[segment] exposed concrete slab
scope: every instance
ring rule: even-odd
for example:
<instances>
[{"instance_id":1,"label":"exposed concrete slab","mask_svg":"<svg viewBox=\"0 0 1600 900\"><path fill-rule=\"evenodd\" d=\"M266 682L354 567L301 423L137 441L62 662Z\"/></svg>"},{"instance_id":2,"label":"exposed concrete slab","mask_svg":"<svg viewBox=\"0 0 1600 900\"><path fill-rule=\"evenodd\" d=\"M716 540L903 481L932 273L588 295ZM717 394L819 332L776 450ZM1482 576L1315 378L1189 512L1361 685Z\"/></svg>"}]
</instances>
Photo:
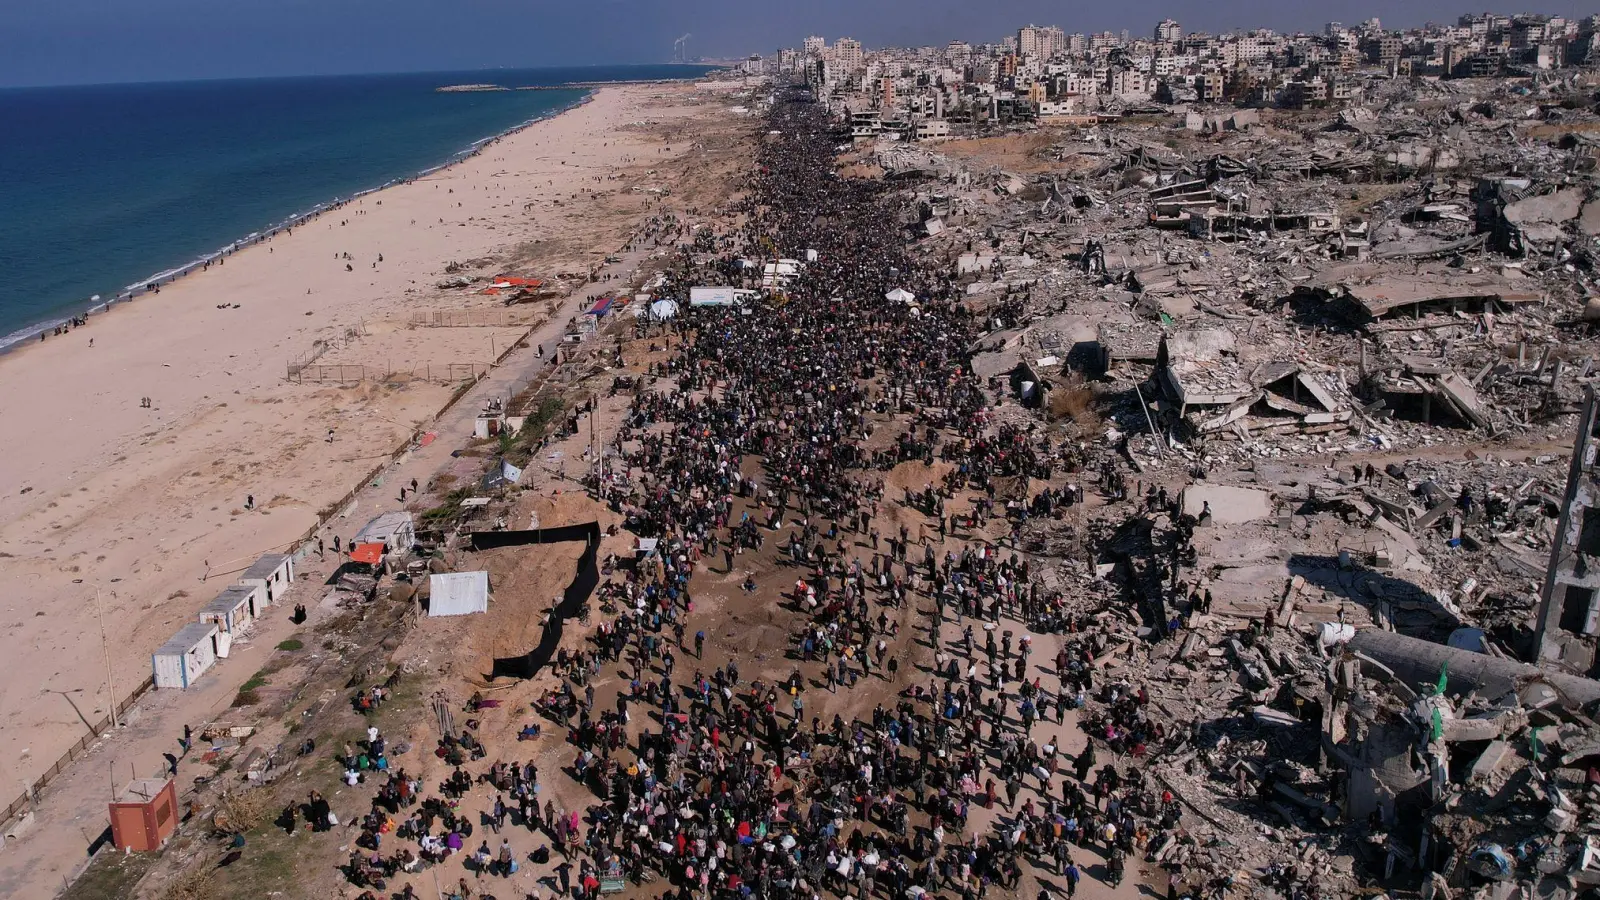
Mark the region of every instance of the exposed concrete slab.
<instances>
[{"instance_id":1,"label":"exposed concrete slab","mask_svg":"<svg viewBox=\"0 0 1600 900\"><path fill-rule=\"evenodd\" d=\"M1265 491L1247 488L1219 485L1191 485L1183 491L1183 513L1199 516L1207 503L1210 503L1211 525L1234 525L1266 519L1272 515L1274 506L1271 494Z\"/></svg>"},{"instance_id":2,"label":"exposed concrete slab","mask_svg":"<svg viewBox=\"0 0 1600 900\"><path fill-rule=\"evenodd\" d=\"M1600 199L1590 201L1584 205L1579 218L1579 226L1583 233L1590 236L1600 235Z\"/></svg>"},{"instance_id":3,"label":"exposed concrete slab","mask_svg":"<svg viewBox=\"0 0 1600 900\"><path fill-rule=\"evenodd\" d=\"M1507 221L1518 224L1566 222L1579 216L1584 200L1584 192L1577 188L1567 188L1547 195L1531 197L1509 204L1503 212Z\"/></svg>"}]
</instances>

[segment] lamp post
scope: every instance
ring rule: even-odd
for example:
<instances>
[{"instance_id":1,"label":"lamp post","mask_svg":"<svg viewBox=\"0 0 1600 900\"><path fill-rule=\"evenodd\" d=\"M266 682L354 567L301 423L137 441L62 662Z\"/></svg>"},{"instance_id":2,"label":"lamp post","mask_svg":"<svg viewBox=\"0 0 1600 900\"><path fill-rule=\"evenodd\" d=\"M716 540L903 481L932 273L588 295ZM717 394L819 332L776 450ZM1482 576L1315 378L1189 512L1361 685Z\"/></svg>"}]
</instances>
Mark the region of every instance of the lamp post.
<instances>
[{"instance_id":1,"label":"lamp post","mask_svg":"<svg viewBox=\"0 0 1600 900\"><path fill-rule=\"evenodd\" d=\"M91 736L94 737L94 730L93 726L87 719L71 696L73 694L82 692L83 688L74 688L66 690L46 689L47 692L61 695L69 704L73 708L76 715L89 731Z\"/></svg>"},{"instance_id":2,"label":"lamp post","mask_svg":"<svg viewBox=\"0 0 1600 900\"><path fill-rule=\"evenodd\" d=\"M102 642L103 656L106 668L106 685L112 726L117 728L120 724L114 687L114 677L108 639L105 626L100 584L95 581L95 604ZM81 584L85 579L73 579L73 584ZM117 597L116 591L111 591L112 597ZM112 579L113 583L121 579Z\"/></svg>"},{"instance_id":3,"label":"lamp post","mask_svg":"<svg viewBox=\"0 0 1600 900\"><path fill-rule=\"evenodd\" d=\"M106 634L100 588L96 585L96 609L101 634L103 651L106 669L106 681L111 722L113 727L118 727L120 723L117 707L118 702L114 691L114 677L108 639Z\"/></svg>"}]
</instances>

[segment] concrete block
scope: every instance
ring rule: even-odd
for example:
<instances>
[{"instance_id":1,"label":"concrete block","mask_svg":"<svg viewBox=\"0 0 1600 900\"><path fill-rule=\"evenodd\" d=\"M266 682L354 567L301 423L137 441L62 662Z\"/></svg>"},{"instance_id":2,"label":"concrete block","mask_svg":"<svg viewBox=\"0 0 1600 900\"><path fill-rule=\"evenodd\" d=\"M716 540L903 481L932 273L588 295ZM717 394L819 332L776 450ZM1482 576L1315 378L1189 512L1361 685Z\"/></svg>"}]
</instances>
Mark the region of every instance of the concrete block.
<instances>
[{"instance_id":1,"label":"concrete block","mask_svg":"<svg viewBox=\"0 0 1600 900\"><path fill-rule=\"evenodd\" d=\"M1470 718L1466 719L1455 719L1444 722L1443 739L1448 742L1455 741L1494 741L1502 736L1502 727L1498 719Z\"/></svg>"},{"instance_id":2,"label":"concrete block","mask_svg":"<svg viewBox=\"0 0 1600 900\"><path fill-rule=\"evenodd\" d=\"M1494 740L1472 765L1469 775L1470 780L1475 781L1485 780L1491 777L1514 758L1515 750L1511 744L1502 740Z\"/></svg>"}]
</instances>

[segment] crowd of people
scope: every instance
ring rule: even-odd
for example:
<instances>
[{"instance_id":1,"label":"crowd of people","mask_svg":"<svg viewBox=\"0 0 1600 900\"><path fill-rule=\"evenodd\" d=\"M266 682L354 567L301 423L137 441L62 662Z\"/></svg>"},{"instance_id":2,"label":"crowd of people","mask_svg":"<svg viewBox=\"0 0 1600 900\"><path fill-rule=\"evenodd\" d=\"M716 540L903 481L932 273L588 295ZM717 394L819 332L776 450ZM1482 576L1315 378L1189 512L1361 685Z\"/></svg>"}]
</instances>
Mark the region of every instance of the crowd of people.
<instances>
[{"instance_id":1,"label":"crowd of people","mask_svg":"<svg viewBox=\"0 0 1600 900\"><path fill-rule=\"evenodd\" d=\"M841 178L834 169L835 138L818 106L791 95L777 104L733 229L681 244L665 289L683 291L702 278L748 271L737 261L751 255L812 260L761 309L697 308L665 326L670 357L651 368L669 389L639 391L618 434L629 473L625 489L608 495L634 534L659 539L657 555L637 566L610 566L599 595L605 615L581 650L562 649L552 668L561 681L536 705L570 745L571 772L588 796L571 810L559 806L532 763L478 765L486 758L470 727L441 741L438 754L453 766L434 799L403 772L386 772L347 872L370 891L472 846L473 823L455 812L463 794L491 790L498 851L484 838L469 867L499 877L558 856L559 891L581 900L631 882L671 900L845 896L984 898L993 890L1017 891L1030 870L1047 895L1072 896L1086 876L1120 883L1127 862L1184 839L1184 806L1142 767L1144 760L1189 737L1166 725L1141 688L1095 672L1108 638L1100 619L1069 613L1062 593L1046 589L1022 542L1028 518L1057 515L1085 498L1075 482L1012 498L1001 493L1004 479L1096 471L1097 459L1036 429L1000 423L965 351L990 322L971 312L947 274L922 271L895 227L900 199L882 182ZM740 649L713 665L695 605L696 576L718 564L727 579L746 552L793 570L792 588L757 597L795 614L787 674L740 672ZM1226 896L1231 882L1199 883L1169 862L1166 896ZM920 488L889 488L889 473L938 463L949 465ZM517 852L502 827L526 827L542 836L533 852ZM860 715L814 712L844 691ZM1054 653L1038 653L1027 629L1048 623ZM932 666L909 666L918 642L931 648ZM912 293L915 302L885 300L896 289ZM388 851L389 835L418 844ZM1085 734L1068 735L1069 713ZM464 879L453 895L472 896Z\"/></svg>"}]
</instances>

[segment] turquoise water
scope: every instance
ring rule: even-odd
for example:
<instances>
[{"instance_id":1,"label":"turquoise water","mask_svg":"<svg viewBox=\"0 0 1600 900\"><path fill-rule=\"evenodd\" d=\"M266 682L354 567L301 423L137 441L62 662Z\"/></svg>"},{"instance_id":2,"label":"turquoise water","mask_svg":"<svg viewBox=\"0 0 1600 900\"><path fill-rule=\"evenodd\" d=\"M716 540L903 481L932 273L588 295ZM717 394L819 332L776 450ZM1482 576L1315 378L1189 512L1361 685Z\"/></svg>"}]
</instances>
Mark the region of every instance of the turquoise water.
<instances>
[{"instance_id":1,"label":"turquoise water","mask_svg":"<svg viewBox=\"0 0 1600 900\"><path fill-rule=\"evenodd\" d=\"M582 102L584 89L440 93L436 87L486 82L509 87L595 81L699 77L705 67L619 66L173 83L0 90L0 262L0 347L140 285L333 201L448 163L490 137Z\"/></svg>"}]
</instances>

